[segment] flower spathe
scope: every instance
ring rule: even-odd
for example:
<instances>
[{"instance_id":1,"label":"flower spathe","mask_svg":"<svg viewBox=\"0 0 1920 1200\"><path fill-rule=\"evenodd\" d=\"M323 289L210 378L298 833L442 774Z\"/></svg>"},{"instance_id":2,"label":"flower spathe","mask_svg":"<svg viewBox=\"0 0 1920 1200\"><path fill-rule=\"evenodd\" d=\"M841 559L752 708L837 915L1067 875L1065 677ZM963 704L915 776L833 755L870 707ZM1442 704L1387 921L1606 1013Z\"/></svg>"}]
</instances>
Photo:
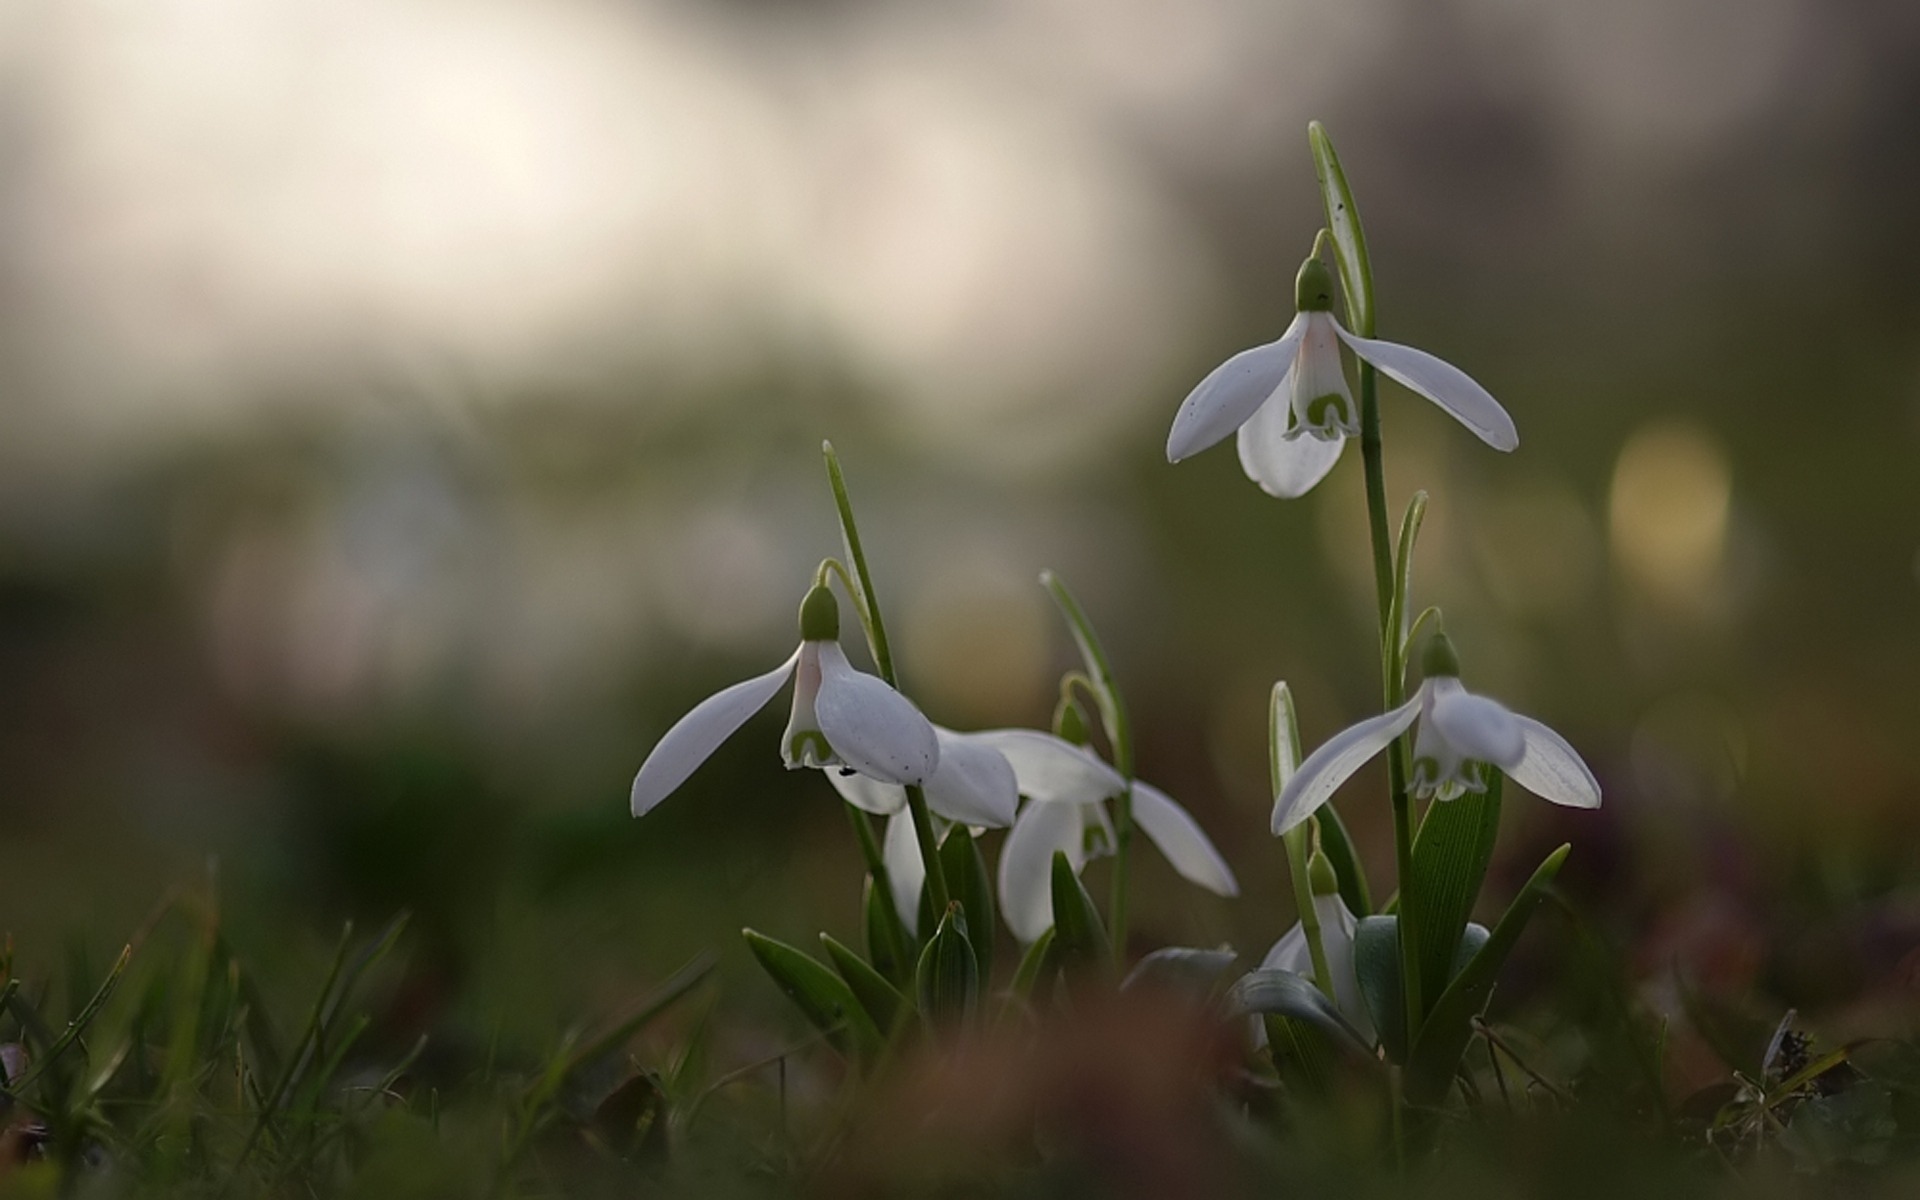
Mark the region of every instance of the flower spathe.
<instances>
[{"instance_id":1,"label":"flower spathe","mask_svg":"<svg viewBox=\"0 0 1920 1200\"><path fill-rule=\"evenodd\" d=\"M1459 680L1451 648L1440 635L1429 650L1427 676L1413 697L1401 706L1348 728L1314 751L1291 776L1275 801L1271 830L1278 837L1307 819L1357 770L1418 721L1409 787L1416 797L1449 800L1466 793L1485 791L1487 768L1498 768L1520 786L1556 804L1591 809L1601 805L1601 788L1580 756L1565 739L1541 722L1511 712L1498 703L1467 691Z\"/></svg>"},{"instance_id":2,"label":"flower spathe","mask_svg":"<svg viewBox=\"0 0 1920 1200\"><path fill-rule=\"evenodd\" d=\"M911 703L880 678L855 670L838 643L837 611L830 591L815 586L802 607L802 642L791 657L771 672L730 686L700 702L665 733L642 765L633 782L630 800L632 815L641 817L673 792L730 736L774 697L791 676L794 681L791 715L782 741L781 754L787 767L847 768L874 779L897 785L921 785L936 772L940 748L932 726Z\"/></svg>"},{"instance_id":3,"label":"flower spathe","mask_svg":"<svg viewBox=\"0 0 1920 1200\"><path fill-rule=\"evenodd\" d=\"M1318 257L1309 257L1296 280L1297 315L1277 340L1239 353L1214 370L1190 393L1176 414L1167 443L1168 461L1178 462L1209 447L1237 430L1239 456L1245 473L1271 495L1290 499L1304 494L1329 472L1341 454L1345 439L1360 434L1358 409L1347 383L1339 348L1342 343L1380 372L1442 408L1495 450L1510 451L1518 446L1517 430L1505 410L1485 389L1459 369L1423 351L1350 333L1332 315L1332 277Z\"/></svg>"},{"instance_id":4,"label":"flower spathe","mask_svg":"<svg viewBox=\"0 0 1920 1200\"><path fill-rule=\"evenodd\" d=\"M1051 886L1053 853L1064 852L1077 873L1091 857L1112 853L1116 839L1104 802L1130 793L1133 822L1162 852L1179 875L1222 897L1238 895L1238 886L1230 868L1190 814L1163 791L1136 780L1130 787L1117 771L1084 748L1047 733L1032 730L1008 729L966 735L971 740L999 751L1010 764L1027 803L1020 812L1000 854L997 884L1002 914L1014 935L1025 944L1035 941L1053 924Z\"/></svg>"}]
</instances>

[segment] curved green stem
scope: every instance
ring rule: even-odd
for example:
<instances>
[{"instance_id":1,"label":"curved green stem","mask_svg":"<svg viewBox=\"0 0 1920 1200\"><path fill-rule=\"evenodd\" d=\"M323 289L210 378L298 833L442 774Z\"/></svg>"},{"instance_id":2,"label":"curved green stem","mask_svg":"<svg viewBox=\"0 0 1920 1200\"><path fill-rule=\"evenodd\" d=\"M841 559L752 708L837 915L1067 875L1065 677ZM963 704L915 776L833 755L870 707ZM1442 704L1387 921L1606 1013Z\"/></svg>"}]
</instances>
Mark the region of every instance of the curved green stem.
<instances>
[{"instance_id":1,"label":"curved green stem","mask_svg":"<svg viewBox=\"0 0 1920 1200\"><path fill-rule=\"evenodd\" d=\"M822 449L850 566L865 610L863 623L877 671L889 685L899 689L886 632L861 543L841 465L830 442L823 442ZM926 872L926 885L936 913L945 913L951 897L937 850L937 841L922 787L909 785L905 790Z\"/></svg>"},{"instance_id":2,"label":"curved green stem","mask_svg":"<svg viewBox=\"0 0 1920 1200\"><path fill-rule=\"evenodd\" d=\"M1133 828L1131 787L1134 781L1134 757L1129 718L1108 659L1090 621L1070 590L1052 571L1043 571L1040 579L1060 609L1086 665L1090 689L1099 709L1117 771L1127 786L1114 800L1113 823L1115 842L1109 912L1111 940L1116 961L1124 962L1128 931L1129 860Z\"/></svg>"}]
</instances>

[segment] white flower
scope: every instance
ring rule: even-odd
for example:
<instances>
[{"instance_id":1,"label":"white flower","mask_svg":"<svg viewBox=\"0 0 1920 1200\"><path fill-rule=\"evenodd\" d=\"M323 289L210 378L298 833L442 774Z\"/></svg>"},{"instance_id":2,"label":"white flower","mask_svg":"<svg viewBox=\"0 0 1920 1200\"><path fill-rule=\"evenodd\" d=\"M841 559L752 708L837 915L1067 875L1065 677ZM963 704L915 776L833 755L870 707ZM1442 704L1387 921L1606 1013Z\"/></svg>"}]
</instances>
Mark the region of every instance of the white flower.
<instances>
[{"instance_id":1,"label":"white flower","mask_svg":"<svg viewBox=\"0 0 1920 1200\"><path fill-rule=\"evenodd\" d=\"M1313 904L1319 924L1322 948L1332 980L1331 989L1337 1009L1370 1043L1376 1036L1372 1019L1360 991L1354 965L1353 945L1357 921L1340 896L1336 893L1313 895ZM1262 969L1281 969L1317 982L1304 925L1297 922L1270 950L1260 965ZM1255 1045L1265 1045L1264 1024L1257 1017L1253 1020Z\"/></svg>"},{"instance_id":2,"label":"white flower","mask_svg":"<svg viewBox=\"0 0 1920 1200\"><path fill-rule=\"evenodd\" d=\"M1015 821L1002 850L998 870L998 890L1003 917L1020 942L1032 943L1053 924L1051 893L1052 858L1056 851L1064 851L1077 873L1090 858L1114 851L1114 833L1104 802L1129 790L1121 776L1092 753L1050 734L1030 730L1008 729L967 735L970 740L999 751L1011 765L1021 794L1029 801ZM1216 894L1235 897L1239 887L1229 867L1189 813L1170 797L1149 785L1135 780L1130 790L1133 822L1160 849L1179 875Z\"/></svg>"},{"instance_id":3,"label":"white flower","mask_svg":"<svg viewBox=\"0 0 1920 1200\"><path fill-rule=\"evenodd\" d=\"M802 642L791 658L771 672L731 686L699 703L668 730L641 766L631 788L631 812L642 816L680 786L720 744L770 701L790 677L794 678L791 716L781 744L786 767L845 767L870 778L897 785L922 784L936 773L940 748L933 727L907 699L880 679L852 668L838 642L837 606L827 588L812 588L801 610Z\"/></svg>"},{"instance_id":4,"label":"white flower","mask_svg":"<svg viewBox=\"0 0 1920 1200\"><path fill-rule=\"evenodd\" d=\"M1002 753L978 740L978 736L933 726L939 745L939 764L924 785L928 808L947 821L974 827L1005 827L1013 822L1018 802L1018 788L1014 771ZM889 818L882 847L895 904L907 928L915 931L925 870L903 787L855 772L828 771L829 780L844 799L855 807Z\"/></svg>"},{"instance_id":5,"label":"white flower","mask_svg":"<svg viewBox=\"0 0 1920 1200\"><path fill-rule=\"evenodd\" d=\"M1420 350L1350 334L1332 316L1332 277L1317 256L1304 262L1296 282L1297 316L1278 340L1236 354L1206 377L1185 400L1174 419L1167 446L1168 461L1177 462L1207 448L1237 430L1239 455L1246 474L1271 495L1287 499L1303 495L1332 469L1347 438L1360 434L1358 409L1347 383L1338 348L1341 342L1383 374L1440 406L1494 449L1511 452L1519 441L1511 417L1485 389L1456 367Z\"/></svg>"},{"instance_id":6,"label":"white flower","mask_svg":"<svg viewBox=\"0 0 1920 1200\"><path fill-rule=\"evenodd\" d=\"M1356 724L1329 740L1302 763L1277 797L1271 823L1276 836L1300 824L1330 798L1342 783L1418 720L1410 787L1416 797L1449 800L1468 792L1485 791L1487 770L1495 766L1523 787L1552 802L1570 807L1595 808L1601 804L1601 789L1583 760L1564 738L1540 722L1513 713L1491 700L1468 692L1458 679L1458 666L1449 642L1440 634L1427 649L1424 681L1413 697L1398 708Z\"/></svg>"}]
</instances>

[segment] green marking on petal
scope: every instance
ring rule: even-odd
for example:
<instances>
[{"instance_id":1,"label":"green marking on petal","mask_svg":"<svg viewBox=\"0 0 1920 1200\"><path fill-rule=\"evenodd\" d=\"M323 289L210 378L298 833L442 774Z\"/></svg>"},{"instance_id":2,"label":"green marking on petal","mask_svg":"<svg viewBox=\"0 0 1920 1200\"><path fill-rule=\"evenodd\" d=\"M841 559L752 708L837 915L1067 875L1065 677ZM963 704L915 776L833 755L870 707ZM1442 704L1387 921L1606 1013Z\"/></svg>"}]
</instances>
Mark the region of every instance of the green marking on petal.
<instances>
[{"instance_id":1,"label":"green marking on petal","mask_svg":"<svg viewBox=\"0 0 1920 1200\"><path fill-rule=\"evenodd\" d=\"M803 730L796 733L788 745L788 761L805 765L818 765L832 762L834 753L824 734L818 730ZM809 749L814 753L809 758Z\"/></svg>"},{"instance_id":2,"label":"green marking on petal","mask_svg":"<svg viewBox=\"0 0 1920 1200\"><path fill-rule=\"evenodd\" d=\"M1351 423L1346 398L1336 393L1329 393L1310 401L1307 406L1307 423L1311 428L1322 429L1331 427L1343 428Z\"/></svg>"}]
</instances>

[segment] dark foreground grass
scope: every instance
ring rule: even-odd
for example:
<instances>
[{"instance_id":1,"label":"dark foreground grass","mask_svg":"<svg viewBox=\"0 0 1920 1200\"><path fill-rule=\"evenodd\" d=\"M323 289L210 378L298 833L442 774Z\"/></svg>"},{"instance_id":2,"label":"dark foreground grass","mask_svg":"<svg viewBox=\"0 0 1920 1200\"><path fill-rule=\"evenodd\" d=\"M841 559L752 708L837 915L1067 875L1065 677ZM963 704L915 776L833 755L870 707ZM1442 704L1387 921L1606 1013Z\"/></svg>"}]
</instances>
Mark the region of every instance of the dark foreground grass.
<instances>
[{"instance_id":1,"label":"dark foreground grass","mask_svg":"<svg viewBox=\"0 0 1920 1200\"><path fill-rule=\"evenodd\" d=\"M421 1009L405 917L376 930L344 929L332 958L296 1004L289 980L258 978L228 938L211 895L186 892L163 903L114 961L94 967L80 954L49 972L24 947L0 960L0 1196L384 1197L691 1196L1630 1196L1909 1195L1920 1185L1920 1049L1901 1039L1825 1045L1787 1020L1769 1032L1730 1006L1689 995L1691 1032L1710 1031L1725 1060L1708 1086L1677 1086L1676 1035L1641 1011L1601 955L1577 955L1542 974L1514 1020L1482 1025L1446 1106L1394 1115L1381 1072L1367 1068L1308 1081L1244 1047L1244 1028L1192 996L1080 986L1032 1009L989 1004L974 1029L904 1030L878 1062L847 1064L821 1035L768 1034L759 1058L720 1052L708 960L694 961L613 1013L585 1013L542 1054L511 1053L414 1019Z\"/></svg>"}]
</instances>

